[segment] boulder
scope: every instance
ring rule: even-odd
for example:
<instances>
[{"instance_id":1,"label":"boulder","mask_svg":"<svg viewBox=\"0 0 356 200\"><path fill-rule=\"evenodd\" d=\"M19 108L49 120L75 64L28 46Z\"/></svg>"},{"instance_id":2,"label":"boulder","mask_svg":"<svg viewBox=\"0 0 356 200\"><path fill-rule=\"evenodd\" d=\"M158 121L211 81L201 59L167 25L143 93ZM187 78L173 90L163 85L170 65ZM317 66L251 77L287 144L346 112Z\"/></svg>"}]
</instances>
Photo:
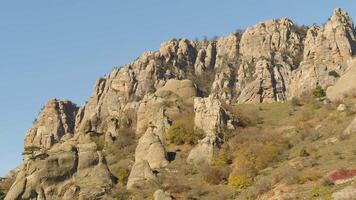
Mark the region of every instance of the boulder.
<instances>
[{"instance_id":1,"label":"boulder","mask_svg":"<svg viewBox=\"0 0 356 200\"><path fill-rule=\"evenodd\" d=\"M139 162L143 160L148 162L149 166L153 169L158 169L164 167L168 165L168 162L166 158L166 152L162 143L158 135L156 135L156 131L157 129L153 127L149 127L146 132L139 140L138 145L135 152L135 162Z\"/></svg>"},{"instance_id":2,"label":"boulder","mask_svg":"<svg viewBox=\"0 0 356 200\"><path fill-rule=\"evenodd\" d=\"M332 194L332 198L335 200L351 200L355 199L356 195L356 188L352 186L348 186L340 190L335 192Z\"/></svg>"},{"instance_id":3,"label":"boulder","mask_svg":"<svg viewBox=\"0 0 356 200\"><path fill-rule=\"evenodd\" d=\"M154 200L173 200L173 199L169 193L168 192L164 192L164 191L160 189L160 190L155 191L154 196L153 194Z\"/></svg>"},{"instance_id":4,"label":"boulder","mask_svg":"<svg viewBox=\"0 0 356 200\"><path fill-rule=\"evenodd\" d=\"M103 190L109 190L113 185L115 181L108 168L101 152L97 151L95 144L84 144L76 145L76 142L68 141L61 144L57 144L40 156L29 158L24 164L19 172L15 181L6 196L5 200L22 199L31 199L35 198L48 200L61 198L72 199L79 196L79 199L94 199L103 195ZM73 188L70 190L66 189Z\"/></svg>"},{"instance_id":5,"label":"boulder","mask_svg":"<svg viewBox=\"0 0 356 200\"><path fill-rule=\"evenodd\" d=\"M130 174L128 178L127 187L128 190L134 189L136 187L140 185L143 185L151 183L156 183L158 180L157 176L154 173L151 168L148 162L144 160L140 160L142 161L135 162L135 163L132 168Z\"/></svg>"},{"instance_id":6,"label":"boulder","mask_svg":"<svg viewBox=\"0 0 356 200\"><path fill-rule=\"evenodd\" d=\"M349 62L349 69L339 78L335 84L335 85L329 87L326 91L327 96L330 100L334 101L343 99L347 96L351 96L356 95L356 61L355 59Z\"/></svg>"},{"instance_id":7,"label":"boulder","mask_svg":"<svg viewBox=\"0 0 356 200\"><path fill-rule=\"evenodd\" d=\"M342 112L346 111L347 108L345 104L341 104L337 107L337 111Z\"/></svg>"},{"instance_id":8,"label":"boulder","mask_svg":"<svg viewBox=\"0 0 356 200\"><path fill-rule=\"evenodd\" d=\"M350 135L348 134L356 133L356 118L353 119L353 120L349 125L343 132L343 134Z\"/></svg>"}]
</instances>

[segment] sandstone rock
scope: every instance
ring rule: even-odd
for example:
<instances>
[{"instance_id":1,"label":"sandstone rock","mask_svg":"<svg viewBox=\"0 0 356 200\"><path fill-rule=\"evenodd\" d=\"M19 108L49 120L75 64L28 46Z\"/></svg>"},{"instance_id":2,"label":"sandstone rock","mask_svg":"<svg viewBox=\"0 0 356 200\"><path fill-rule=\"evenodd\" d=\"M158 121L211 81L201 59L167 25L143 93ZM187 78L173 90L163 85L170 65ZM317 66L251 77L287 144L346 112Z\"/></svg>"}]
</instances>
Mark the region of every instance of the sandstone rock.
<instances>
[{"instance_id":1,"label":"sandstone rock","mask_svg":"<svg viewBox=\"0 0 356 200\"><path fill-rule=\"evenodd\" d=\"M72 135L74 134L75 116L78 109L74 104L69 101L62 101L54 99L48 102L43 108L40 114L34 124L32 128L26 133L24 144L25 148L30 147L38 147L46 149L49 148L61 140L61 138L67 134Z\"/></svg>"},{"instance_id":2,"label":"sandstone rock","mask_svg":"<svg viewBox=\"0 0 356 200\"><path fill-rule=\"evenodd\" d=\"M173 200L173 199L169 193L165 192L162 190L157 190L156 192L155 190L154 196L153 194L154 200Z\"/></svg>"}]
</instances>

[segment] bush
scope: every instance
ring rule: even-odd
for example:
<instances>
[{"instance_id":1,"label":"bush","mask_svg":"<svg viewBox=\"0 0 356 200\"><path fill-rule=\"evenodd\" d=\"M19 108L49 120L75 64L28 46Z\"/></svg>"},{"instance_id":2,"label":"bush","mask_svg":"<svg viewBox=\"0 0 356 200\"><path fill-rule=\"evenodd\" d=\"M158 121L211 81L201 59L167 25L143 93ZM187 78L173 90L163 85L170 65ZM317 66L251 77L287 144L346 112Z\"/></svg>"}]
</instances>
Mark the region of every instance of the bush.
<instances>
[{"instance_id":1,"label":"bush","mask_svg":"<svg viewBox=\"0 0 356 200\"><path fill-rule=\"evenodd\" d=\"M26 155L35 153L36 151L40 151L41 149L41 147L35 146L28 146L24 148L23 156L24 155Z\"/></svg>"},{"instance_id":2,"label":"bush","mask_svg":"<svg viewBox=\"0 0 356 200\"><path fill-rule=\"evenodd\" d=\"M5 193L1 191L0 192L0 200L3 200L5 197Z\"/></svg>"},{"instance_id":3,"label":"bush","mask_svg":"<svg viewBox=\"0 0 356 200\"><path fill-rule=\"evenodd\" d=\"M204 179L207 183L215 185L220 184L223 179L223 173L222 169L215 167L208 167L204 172Z\"/></svg>"},{"instance_id":4,"label":"bush","mask_svg":"<svg viewBox=\"0 0 356 200\"><path fill-rule=\"evenodd\" d=\"M126 185L129 175L129 170L125 168L121 167L119 167L115 170L114 171L114 175L116 176L119 186L123 186Z\"/></svg>"},{"instance_id":5,"label":"bush","mask_svg":"<svg viewBox=\"0 0 356 200\"><path fill-rule=\"evenodd\" d=\"M273 144L266 144L264 145L259 145L259 147L257 147L255 155L255 166L257 170L261 170L267 167L267 165L275 159L279 154L279 150L277 146Z\"/></svg>"},{"instance_id":6,"label":"bush","mask_svg":"<svg viewBox=\"0 0 356 200\"><path fill-rule=\"evenodd\" d=\"M99 136L95 136L90 139L96 144L98 150L103 150L105 147L105 139L103 135L97 135Z\"/></svg>"},{"instance_id":7,"label":"bush","mask_svg":"<svg viewBox=\"0 0 356 200\"><path fill-rule=\"evenodd\" d=\"M256 170L253 163L247 157L243 155L238 155L234 160L232 166L232 172L229 177L228 179L228 183L229 185L239 189L245 188L251 185L253 181L253 179L256 175Z\"/></svg>"},{"instance_id":8,"label":"bush","mask_svg":"<svg viewBox=\"0 0 356 200\"><path fill-rule=\"evenodd\" d=\"M320 86L319 85L314 89L313 93L314 97L318 98L322 98L326 96L325 90Z\"/></svg>"},{"instance_id":9,"label":"bush","mask_svg":"<svg viewBox=\"0 0 356 200\"><path fill-rule=\"evenodd\" d=\"M322 177L319 171L318 171L314 169L306 169L306 170L299 172L298 177L298 182L299 184L303 184L309 181L314 182L318 180Z\"/></svg>"},{"instance_id":10,"label":"bush","mask_svg":"<svg viewBox=\"0 0 356 200\"><path fill-rule=\"evenodd\" d=\"M243 189L248 187L251 186L252 182L252 179L250 177L243 175L235 175L231 174L229 177L228 181L229 185L234 187L238 189Z\"/></svg>"},{"instance_id":11,"label":"bush","mask_svg":"<svg viewBox=\"0 0 356 200\"><path fill-rule=\"evenodd\" d=\"M338 78L341 76L334 70L333 70L329 72L328 75L334 77L334 78Z\"/></svg>"},{"instance_id":12,"label":"bush","mask_svg":"<svg viewBox=\"0 0 356 200\"><path fill-rule=\"evenodd\" d=\"M300 102L299 98L295 97L294 96L291 100L291 104L293 107L297 107L302 106L301 102Z\"/></svg>"},{"instance_id":13,"label":"bush","mask_svg":"<svg viewBox=\"0 0 356 200\"><path fill-rule=\"evenodd\" d=\"M187 121L189 120L176 120L171 127L170 127L165 135L166 140L167 140L171 143L178 144L176 145L185 144L196 144L200 138L201 140L203 136L203 135L197 131L195 131L193 127L193 123L189 122Z\"/></svg>"},{"instance_id":14,"label":"bush","mask_svg":"<svg viewBox=\"0 0 356 200\"><path fill-rule=\"evenodd\" d=\"M212 159L211 164L213 166L225 166L232 163L231 159L231 155L229 151L226 148L229 148L224 146L225 148L219 149L218 151L214 152L214 155Z\"/></svg>"},{"instance_id":15,"label":"bush","mask_svg":"<svg viewBox=\"0 0 356 200\"><path fill-rule=\"evenodd\" d=\"M333 199L332 196L331 192L328 188L321 186L314 186L312 189L310 194L312 198L318 197L322 199L329 200Z\"/></svg>"}]
</instances>

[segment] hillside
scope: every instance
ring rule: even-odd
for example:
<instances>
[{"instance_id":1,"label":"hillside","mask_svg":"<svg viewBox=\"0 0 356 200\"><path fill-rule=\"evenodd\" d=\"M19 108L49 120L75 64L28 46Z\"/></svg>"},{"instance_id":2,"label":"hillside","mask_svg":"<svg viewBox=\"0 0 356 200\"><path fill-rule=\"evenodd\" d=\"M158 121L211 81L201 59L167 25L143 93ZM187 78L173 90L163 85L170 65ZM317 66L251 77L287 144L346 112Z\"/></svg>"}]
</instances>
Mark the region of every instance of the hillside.
<instances>
[{"instance_id":1,"label":"hillside","mask_svg":"<svg viewBox=\"0 0 356 200\"><path fill-rule=\"evenodd\" d=\"M186 39L173 39L162 44L157 52L146 52L131 63L114 69L111 73L97 80L92 94L84 106L80 107L68 100L49 100L27 133L24 140L23 163L0 181L0 199L10 200L93 199L152 199L156 200L191 199L354 199L356 195L356 135L356 89L355 70L356 37L353 23L346 12L336 8L324 25L297 26L287 18L275 19L259 23L241 32L236 32L224 37L201 41L190 41Z\"/></svg>"}]
</instances>

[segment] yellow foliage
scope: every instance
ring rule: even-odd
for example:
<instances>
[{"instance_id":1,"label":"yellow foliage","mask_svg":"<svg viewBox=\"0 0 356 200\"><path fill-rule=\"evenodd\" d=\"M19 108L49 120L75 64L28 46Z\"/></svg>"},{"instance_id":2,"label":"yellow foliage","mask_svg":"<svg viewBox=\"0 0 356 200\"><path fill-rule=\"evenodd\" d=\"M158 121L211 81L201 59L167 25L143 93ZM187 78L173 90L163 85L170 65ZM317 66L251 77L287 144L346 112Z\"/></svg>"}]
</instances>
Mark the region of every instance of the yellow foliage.
<instances>
[{"instance_id":1,"label":"yellow foliage","mask_svg":"<svg viewBox=\"0 0 356 200\"><path fill-rule=\"evenodd\" d=\"M172 143L177 144L195 144L199 141L198 140L202 138L202 135L198 132L194 130L194 126L192 122L192 120L186 120L176 120L168 130L166 134L165 133L166 140Z\"/></svg>"}]
</instances>

